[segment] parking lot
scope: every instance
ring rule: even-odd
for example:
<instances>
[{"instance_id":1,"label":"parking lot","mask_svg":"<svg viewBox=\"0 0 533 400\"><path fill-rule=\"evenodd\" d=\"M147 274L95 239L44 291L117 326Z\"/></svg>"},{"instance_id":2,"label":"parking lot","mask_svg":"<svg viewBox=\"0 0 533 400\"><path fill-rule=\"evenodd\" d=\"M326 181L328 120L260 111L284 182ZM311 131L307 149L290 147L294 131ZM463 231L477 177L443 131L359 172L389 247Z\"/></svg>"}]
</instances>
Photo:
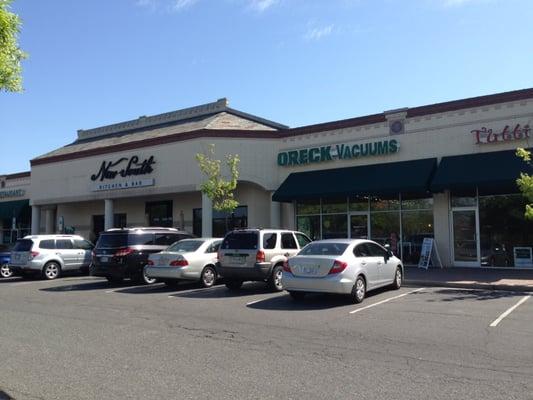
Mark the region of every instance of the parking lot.
<instances>
[{"instance_id":1,"label":"parking lot","mask_svg":"<svg viewBox=\"0 0 533 400\"><path fill-rule=\"evenodd\" d=\"M293 301L286 292L270 293L263 284L247 283L239 293L229 292L223 284L204 290L193 284L183 284L175 290L158 283L151 286L109 285L106 281L93 277L73 276L54 281L22 280L15 278L0 281L0 389L16 399L63 399L286 398L354 398L377 399L450 398L533 399L533 299L526 293L445 288L404 287L398 291L382 290L369 294L362 304L354 305L342 296L310 295L300 302Z\"/></svg>"}]
</instances>

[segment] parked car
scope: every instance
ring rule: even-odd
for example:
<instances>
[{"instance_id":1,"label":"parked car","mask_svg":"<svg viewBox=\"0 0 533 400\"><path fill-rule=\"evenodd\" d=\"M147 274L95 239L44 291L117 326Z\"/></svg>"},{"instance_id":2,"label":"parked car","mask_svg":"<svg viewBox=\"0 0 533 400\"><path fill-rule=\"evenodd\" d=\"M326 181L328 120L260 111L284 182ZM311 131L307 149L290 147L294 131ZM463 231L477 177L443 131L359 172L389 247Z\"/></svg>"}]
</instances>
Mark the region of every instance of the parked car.
<instances>
[{"instance_id":1,"label":"parked car","mask_svg":"<svg viewBox=\"0 0 533 400\"><path fill-rule=\"evenodd\" d=\"M513 262L511 254L506 248L505 244L494 244L488 248L481 248L481 266L498 267L509 267L513 266Z\"/></svg>"},{"instance_id":2,"label":"parked car","mask_svg":"<svg viewBox=\"0 0 533 400\"><path fill-rule=\"evenodd\" d=\"M13 273L9 265L12 245L10 244L0 244L0 278L7 278L12 277Z\"/></svg>"},{"instance_id":3,"label":"parked car","mask_svg":"<svg viewBox=\"0 0 533 400\"><path fill-rule=\"evenodd\" d=\"M11 253L10 267L14 274L27 275L41 275L42 278L52 280L60 277L63 272L72 271L78 271L87 272L91 261L91 252L94 247L92 243L77 235L30 235L16 241Z\"/></svg>"},{"instance_id":4,"label":"parked car","mask_svg":"<svg viewBox=\"0 0 533 400\"><path fill-rule=\"evenodd\" d=\"M144 274L150 279L156 279L165 283L170 286L174 286L179 280L188 280L199 281L203 287L210 287L215 284L217 277L217 273L215 268L217 261L217 252L222 241L222 238L199 238L195 239L184 239L173 244L161 252L149 255L148 261L145 267Z\"/></svg>"},{"instance_id":5,"label":"parked car","mask_svg":"<svg viewBox=\"0 0 533 400\"><path fill-rule=\"evenodd\" d=\"M294 257L290 258L283 266L282 282L284 287L294 299L302 299L307 292L348 294L354 303L359 303L363 301L367 291L386 286L391 286L396 289L400 288L402 283L404 270L401 261L393 255L391 251L372 241L359 239L331 239L316 241L308 245Z\"/></svg>"},{"instance_id":6,"label":"parked car","mask_svg":"<svg viewBox=\"0 0 533 400\"><path fill-rule=\"evenodd\" d=\"M110 229L101 233L94 249L90 275L104 277L110 282L119 282L126 278L147 284L154 283L157 279L147 277L144 273L144 267L147 263L149 255L163 251L170 245L180 240L194 237L190 233L172 228L141 227L133 228Z\"/></svg>"},{"instance_id":7,"label":"parked car","mask_svg":"<svg viewBox=\"0 0 533 400\"><path fill-rule=\"evenodd\" d=\"M281 280L283 263L311 241L304 233L287 230L265 229L240 229L227 233L219 249L217 269L224 278L228 289L237 291L242 285L243 281L266 281L272 290L279 291L283 289Z\"/></svg>"}]
</instances>

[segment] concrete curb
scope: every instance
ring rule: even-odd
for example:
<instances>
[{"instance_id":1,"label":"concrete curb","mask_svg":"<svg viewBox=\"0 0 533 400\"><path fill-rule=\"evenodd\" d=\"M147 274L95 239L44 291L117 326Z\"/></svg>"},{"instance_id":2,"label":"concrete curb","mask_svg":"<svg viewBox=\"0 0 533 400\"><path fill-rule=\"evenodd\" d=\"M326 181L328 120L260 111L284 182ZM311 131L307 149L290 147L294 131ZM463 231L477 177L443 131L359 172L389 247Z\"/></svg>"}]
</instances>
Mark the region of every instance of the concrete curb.
<instances>
[{"instance_id":1,"label":"concrete curb","mask_svg":"<svg viewBox=\"0 0 533 400\"><path fill-rule=\"evenodd\" d=\"M435 287L446 287L453 288L472 289L495 290L499 291L522 292L520 293L529 292L533 293L533 287L524 285L513 285L497 284L474 282L462 282L442 281L420 280L414 280L406 279L403 283L407 286L422 287L426 286Z\"/></svg>"}]
</instances>

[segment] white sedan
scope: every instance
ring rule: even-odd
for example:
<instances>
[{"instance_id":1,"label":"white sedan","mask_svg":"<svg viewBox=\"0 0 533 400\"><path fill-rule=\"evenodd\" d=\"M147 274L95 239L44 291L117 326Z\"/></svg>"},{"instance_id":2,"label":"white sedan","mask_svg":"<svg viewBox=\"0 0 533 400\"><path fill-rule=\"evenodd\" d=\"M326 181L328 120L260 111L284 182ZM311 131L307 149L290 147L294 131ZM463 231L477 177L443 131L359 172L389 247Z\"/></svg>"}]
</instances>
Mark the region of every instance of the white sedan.
<instances>
[{"instance_id":1,"label":"white sedan","mask_svg":"<svg viewBox=\"0 0 533 400\"><path fill-rule=\"evenodd\" d=\"M180 280L189 280L198 281L205 287L210 287L215 284L217 277L215 266L217 262L217 252L223 238L196 238L194 239L186 239L176 242L160 253L151 254L144 269L145 276L150 279L156 279L164 282L169 285L174 285Z\"/></svg>"},{"instance_id":2,"label":"white sedan","mask_svg":"<svg viewBox=\"0 0 533 400\"><path fill-rule=\"evenodd\" d=\"M386 286L399 289L403 279L403 266L400 259L396 257L387 249L375 242L369 240L355 239L329 239L312 242L305 247L295 256L291 258L283 265L282 285L294 299L302 299L308 292L349 294L353 302L358 303L362 302L367 291Z\"/></svg>"}]
</instances>

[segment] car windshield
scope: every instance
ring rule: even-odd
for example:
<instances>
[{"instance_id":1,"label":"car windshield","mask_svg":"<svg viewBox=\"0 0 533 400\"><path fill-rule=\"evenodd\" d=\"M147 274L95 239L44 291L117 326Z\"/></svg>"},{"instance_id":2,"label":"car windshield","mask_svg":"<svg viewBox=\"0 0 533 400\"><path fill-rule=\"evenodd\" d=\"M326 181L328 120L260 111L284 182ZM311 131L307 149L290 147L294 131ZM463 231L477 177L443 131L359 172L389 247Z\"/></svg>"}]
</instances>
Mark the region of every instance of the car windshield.
<instances>
[{"instance_id":1,"label":"car windshield","mask_svg":"<svg viewBox=\"0 0 533 400\"><path fill-rule=\"evenodd\" d=\"M312 256L319 255L328 255L337 256L342 255L348 246L349 245L345 243L325 242L315 242L309 244L300 251L299 255L308 255Z\"/></svg>"},{"instance_id":2,"label":"car windshield","mask_svg":"<svg viewBox=\"0 0 533 400\"><path fill-rule=\"evenodd\" d=\"M205 241L200 240L182 240L175 243L168 247L165 251L168 252L175 252L180 253L193 252L197 250L204 242Z\"/></svg>"},{"instance_id":3,"label":"car windshield","mask_svg":"<svg viewBox=\"0 0 533 400\"><path fill-rule=\"evenodd\" d=\"M221 247L223 249L231 249L256 250L258 245L258 232L234 232L229 234L225 237Z\"/></svg>"},{"instance_id":4,"label":"car windshield","mask_svg":"<svg viewBox=\"0 0 533 400\"><path fill-rule=\"evenodd\" d=\"M24 239L20 240L17 240L13 249L14 252L22 252L31 251L32 245L33 245L33 241L28 239Z\"/></svg>"},{"instance_id":5,"label":"car windshield","mask_svg":"<svg viewBox=\"0 0 533 400\"><path fill-rule=\"evenodd\" d=\"M130 246L143 245L154 245L154 235L147 233L102 233L99 238L96 247L101 248L118 248Z\"/></svg>"}]
</instances>

